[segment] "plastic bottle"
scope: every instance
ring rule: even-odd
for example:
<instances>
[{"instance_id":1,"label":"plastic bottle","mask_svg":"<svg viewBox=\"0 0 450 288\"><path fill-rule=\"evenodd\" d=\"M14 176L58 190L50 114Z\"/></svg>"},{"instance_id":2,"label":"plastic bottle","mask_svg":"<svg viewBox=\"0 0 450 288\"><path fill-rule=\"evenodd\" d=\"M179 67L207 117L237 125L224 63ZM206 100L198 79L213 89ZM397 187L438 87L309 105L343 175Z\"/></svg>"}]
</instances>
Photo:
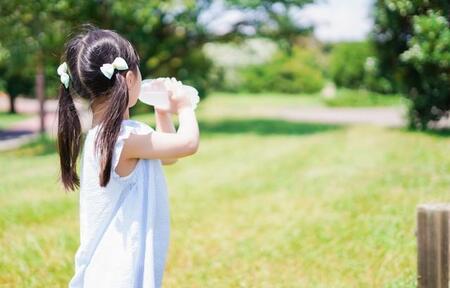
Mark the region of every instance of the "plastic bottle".
<instances>
[{"instance_id":1,"label":"plastic bottle","mask_svg":"<svg viewBox=\"0 0 450 288\"><path fill-rule=\"evenodd\" d=\"M166 78L146 79L142 81L139 98L138 99L142 102L148 105L154 106L163 109L168 109L170 105L169 100L169 90L175 93L186 93L190 97L193 108L196 109L198 103L200 99L198 95L198 91L193 87L183 84L179 81L172 77L173 78Z\"/></svg>"}]
</instances>

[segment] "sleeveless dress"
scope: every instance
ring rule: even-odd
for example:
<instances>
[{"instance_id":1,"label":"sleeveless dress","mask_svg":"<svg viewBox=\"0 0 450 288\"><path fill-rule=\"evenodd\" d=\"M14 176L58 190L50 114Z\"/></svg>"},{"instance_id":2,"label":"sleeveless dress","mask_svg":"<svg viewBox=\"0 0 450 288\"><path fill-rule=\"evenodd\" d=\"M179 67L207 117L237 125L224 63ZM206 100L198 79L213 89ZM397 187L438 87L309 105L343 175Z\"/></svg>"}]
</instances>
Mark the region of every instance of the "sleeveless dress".
<instances>
[{"instance_id":1,"label":"sleeveless dress","mask_svg":"<svg viewBox=\"0 0 450 288\"><path fill-rule=\"evenodd\" d=\"M99 163L98 158L94 153L94 143L99 124L88 131L85 139L82 154L80 177L80 244L75 256L75 274L69 284L69 288L102 288L161 287L170 237L170 221L166 182L160 159L139 159L135 168L129 175L121 177L115 171L125 140L131 133L140 135L151 133L155 130L144 123L126 118L122 123L120 132L114 148L110 181L106 187L99 187Z\"/></svg>"}]
</instances>

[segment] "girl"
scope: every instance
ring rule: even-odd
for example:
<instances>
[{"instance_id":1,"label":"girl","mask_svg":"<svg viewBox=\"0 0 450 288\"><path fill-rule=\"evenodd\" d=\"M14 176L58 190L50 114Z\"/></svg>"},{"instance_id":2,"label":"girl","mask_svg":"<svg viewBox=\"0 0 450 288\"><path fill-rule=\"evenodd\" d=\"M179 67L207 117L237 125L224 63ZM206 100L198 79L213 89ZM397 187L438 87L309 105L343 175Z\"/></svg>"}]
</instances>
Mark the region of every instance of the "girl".
<instances>
[{"instance_id":1,"label":"girl","mask_svg":"<svg viewBox=\"0 0 450 288\"><path fill-rule=\"evenodd\" d=\"M127 287L161 287L169 239L169 210L166 183L161 164L173 164L179 158L194 154L199 146L199 130L195 114L187 95L170 95L170 107L166 110L155 109L157 131L146 124L129 119L129 108L136 104L139 95L141 80L138 54L128 41L113 31L89 27L66 43L64 62L58 69L61 80L58 111L58 143L62 182L66 190L80 189L80 245L75 256L75 273L68 287ZM75 94L88 100L93 113L92 128L87 132L82 151L80 178L76 174L76 163L80 151L81 127L73 100ZM176 132L171 120L171 113L178 113L180 126Z\"/></svg>"}]
</instances>

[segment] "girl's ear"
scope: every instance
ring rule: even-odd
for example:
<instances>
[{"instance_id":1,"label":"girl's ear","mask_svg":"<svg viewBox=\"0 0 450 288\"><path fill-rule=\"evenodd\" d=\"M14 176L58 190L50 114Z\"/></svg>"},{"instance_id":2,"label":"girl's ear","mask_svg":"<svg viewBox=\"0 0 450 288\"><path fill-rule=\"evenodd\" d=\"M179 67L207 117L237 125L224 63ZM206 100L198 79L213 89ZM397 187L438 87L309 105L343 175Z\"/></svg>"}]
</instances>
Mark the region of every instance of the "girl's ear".
<instances>
[{"instance_id":1,"label":"girl's ear","mask_svg":"<svg viewBox=\"0 0 450 288\"><path fill-rule=\"evenodd\" d=\"M131 90L134 86L137 79L137 75L131 70L130 70L126 72L126 77L125 75L126 81L126 83L129 90Z\"/></svg>"}]
</instances>

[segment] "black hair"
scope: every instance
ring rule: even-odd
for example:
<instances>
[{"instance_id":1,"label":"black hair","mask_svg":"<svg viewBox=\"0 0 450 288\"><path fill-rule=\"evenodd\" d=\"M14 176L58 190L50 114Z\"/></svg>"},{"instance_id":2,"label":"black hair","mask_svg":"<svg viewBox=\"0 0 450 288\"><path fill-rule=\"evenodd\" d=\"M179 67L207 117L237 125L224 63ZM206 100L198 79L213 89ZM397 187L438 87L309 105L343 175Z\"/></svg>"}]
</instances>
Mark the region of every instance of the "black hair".
<instances>
[{"instance_id":1,"label":"black hair","mask_svg":"<svg viewBox=\"0 0 450 288\"><path fill-rule=\"evenodd\" d=\"M95 151L99 151L100 159L100 165L99 178L100 186L105 187L110 179L113 150L129 100L128 89L125 78L125 73L129 70L137 72L140 59L138 54L132 44L116 32L111 30L100 29L87 23L82 28L82 32L78 33L67 42L61 62L66 61L70 78L68 89L62 83L59 89L58 120L58 151L60 158L61 180L66 190L74 190L80 186L80 180L76 171L76 162L80 152L81 136L81 123L73 99L76 96L89 100L90 108L96 103L105 103L106 109L95 142ZM100 67L106 63L112 63L116 57L122 57L128 65L128 70L115 70L110 80L101 72Z\"/></svg>"}]
</instances>

